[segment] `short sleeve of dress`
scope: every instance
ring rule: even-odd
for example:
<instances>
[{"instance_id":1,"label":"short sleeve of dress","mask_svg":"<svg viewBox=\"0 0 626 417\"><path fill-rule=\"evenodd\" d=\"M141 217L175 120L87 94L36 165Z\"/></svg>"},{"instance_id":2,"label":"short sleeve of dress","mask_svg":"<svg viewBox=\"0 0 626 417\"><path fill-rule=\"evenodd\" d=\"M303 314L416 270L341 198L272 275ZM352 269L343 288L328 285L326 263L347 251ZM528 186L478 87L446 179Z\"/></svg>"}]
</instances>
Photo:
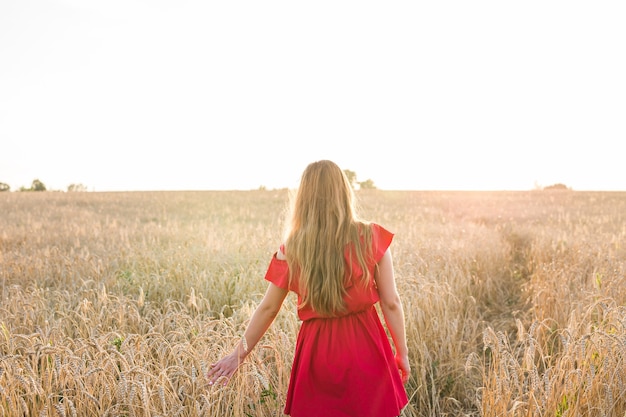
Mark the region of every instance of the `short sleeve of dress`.
<instances>
[{"instance_id":1,"label":"short sleeve of dress","mask_svg":"<svg viewBox=\"0 0 626 417\"><path fill-rule=\"evenodd\" d=\"M373 223L371 224L372 236L373 255L376 263L380 261L386 251L390 246L394 236L394 234L381 226L377 224Z\"/></svg>"},{"instance_id":2,"label":"short sleeve of dress","mask_svg":"<svg viewBox=\"0 0 626 417\"><path fill-rule=\"evenodd\" d=\"M285 289L289 289L289 270L288 266L287 261L283 260L279 260L276 253L274 253L267 270L265 276L265 280L270 282L281 288Z\"/></svg>"}]
</instances>

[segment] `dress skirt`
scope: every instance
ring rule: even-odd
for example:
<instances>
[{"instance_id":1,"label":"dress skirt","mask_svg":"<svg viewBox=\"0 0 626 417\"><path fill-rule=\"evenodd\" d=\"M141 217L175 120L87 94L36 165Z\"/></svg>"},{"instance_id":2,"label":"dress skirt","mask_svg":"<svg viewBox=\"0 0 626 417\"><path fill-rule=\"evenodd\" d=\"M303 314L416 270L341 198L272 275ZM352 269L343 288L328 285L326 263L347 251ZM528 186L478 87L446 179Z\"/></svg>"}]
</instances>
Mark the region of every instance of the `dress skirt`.
<instances>
[{"instance_id":1,"label":"dress skirt","mask_svg":"<svg viewBox=\"0 0 626 417\"><path fill-rule=\"evenodd\" d=\"M375 307L366 310L335 318L314 318L302 322L298 335L284 414L296 417L397 417L408 400L390 344Z\"/></svg>"}]
</instances>

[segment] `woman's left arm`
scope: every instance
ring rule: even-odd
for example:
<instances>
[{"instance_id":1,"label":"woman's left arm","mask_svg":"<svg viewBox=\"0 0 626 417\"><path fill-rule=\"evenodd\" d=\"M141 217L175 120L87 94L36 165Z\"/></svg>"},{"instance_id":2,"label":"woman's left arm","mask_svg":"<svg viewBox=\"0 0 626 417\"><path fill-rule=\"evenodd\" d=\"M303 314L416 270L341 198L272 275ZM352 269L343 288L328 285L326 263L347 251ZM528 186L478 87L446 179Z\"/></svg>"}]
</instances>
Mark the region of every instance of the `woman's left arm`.
<instances>
[{"instance_id":1,"label":"woman's left arm","mask_svg":"<svg viewBox=\"0 0 626 417\"><path fill-rule=\"evenodd\" d=\"M407 382L410 376L411 371L408 356L408 350L406 336L404 311L403 306L396 287L391 251L388 248L379 262L375 277L380 299L380 306L385 320L395 346L396 353L395 358L399 369L401 373L403 383Z\"/></svg>"}]
</instances>

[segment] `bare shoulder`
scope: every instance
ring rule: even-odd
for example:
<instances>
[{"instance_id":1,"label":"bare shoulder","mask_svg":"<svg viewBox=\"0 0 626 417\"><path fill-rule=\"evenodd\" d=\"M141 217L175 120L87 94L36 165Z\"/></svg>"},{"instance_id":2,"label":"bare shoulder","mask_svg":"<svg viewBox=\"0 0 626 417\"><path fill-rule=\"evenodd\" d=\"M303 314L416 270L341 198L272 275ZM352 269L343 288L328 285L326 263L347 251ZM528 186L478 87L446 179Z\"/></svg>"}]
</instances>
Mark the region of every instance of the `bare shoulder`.
<instances>
[{"instance_id":1,"label":"bare shoulder","mask_svg":"<svg viewBox=\"0 0 626 417\"><path fill-rule=\"evenodd\" d=\"M281 247L277 252L276 254L276 258L279 260L286 260L286 257Z\"/></svg>"}]
</instances>

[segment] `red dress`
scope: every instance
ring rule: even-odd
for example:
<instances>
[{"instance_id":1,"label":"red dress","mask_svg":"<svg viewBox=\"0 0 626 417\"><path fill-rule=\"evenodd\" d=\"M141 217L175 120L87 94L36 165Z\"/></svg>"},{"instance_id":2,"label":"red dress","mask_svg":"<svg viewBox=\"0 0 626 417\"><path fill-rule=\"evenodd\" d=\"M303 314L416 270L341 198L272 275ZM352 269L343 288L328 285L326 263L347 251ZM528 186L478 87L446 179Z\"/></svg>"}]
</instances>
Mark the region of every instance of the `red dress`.
<instances>
[{"instance_id":1,"label":"red dress","mask_svg":"<svg viewBox=\"0 0 626 417\"><path fill-rule=\"evenodd\" d=\"M391 244L393 234L377 224L372 224L372 241L374 260L368 267L372 278L366 289L361 283L362 271L359 267L351 245L347 246L345 254L347 265L351 265L353 276L347 284L346 313L342 317L322 318L309 306L297 311L302 323L298 334L284 413L293 417L397 417L408 401L389 341L374 305L380 300L374 279L375 267ZM265 279L282 288L297 292L297 283L289 284L289 270L286 261L277 259L275 254L268 268Z\"/></svg>"}]
</instances>

